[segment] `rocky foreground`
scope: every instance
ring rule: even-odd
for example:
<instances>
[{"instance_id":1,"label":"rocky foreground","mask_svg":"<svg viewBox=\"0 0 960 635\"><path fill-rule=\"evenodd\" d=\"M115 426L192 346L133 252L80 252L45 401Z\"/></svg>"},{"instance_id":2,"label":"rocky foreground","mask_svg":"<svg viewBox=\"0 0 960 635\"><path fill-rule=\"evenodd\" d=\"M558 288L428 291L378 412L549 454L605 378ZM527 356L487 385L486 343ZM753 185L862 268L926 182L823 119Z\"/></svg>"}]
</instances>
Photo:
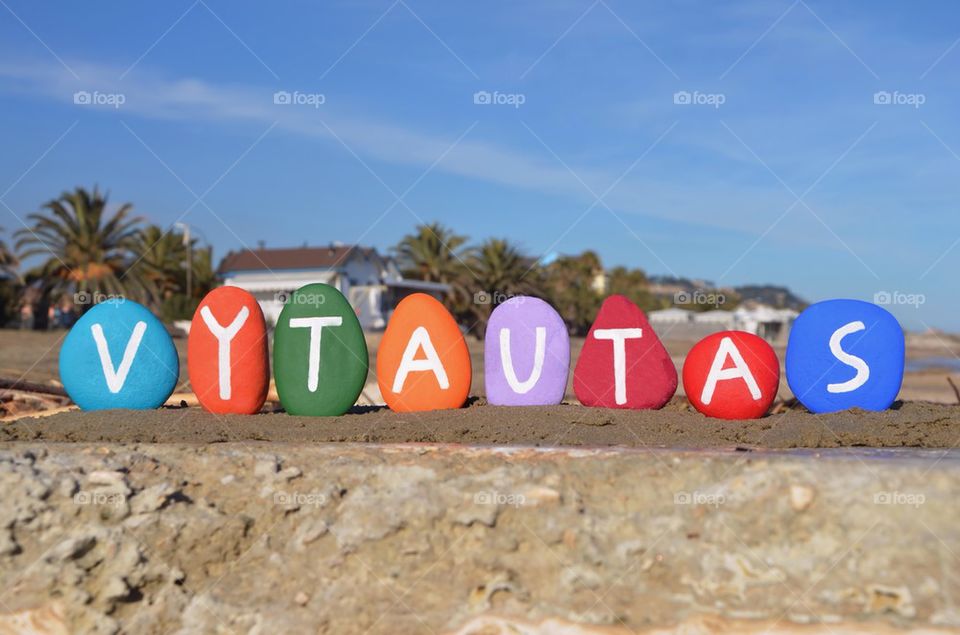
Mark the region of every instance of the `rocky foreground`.
<instances>
[{"instance_id":1,"label":"rocky foreground","mask_svg":"<svg viewBox=\"0 0 960 635\"><path fill-rule=\"evenodd\" d=\"M0 445L0 633L454 633L467 634L784 632L960 632L960 452L939 450L839 450L776 452L478 448L414 445L299 444L239 442L206 445L13 443Z\"/></svg>"}]
</instances>

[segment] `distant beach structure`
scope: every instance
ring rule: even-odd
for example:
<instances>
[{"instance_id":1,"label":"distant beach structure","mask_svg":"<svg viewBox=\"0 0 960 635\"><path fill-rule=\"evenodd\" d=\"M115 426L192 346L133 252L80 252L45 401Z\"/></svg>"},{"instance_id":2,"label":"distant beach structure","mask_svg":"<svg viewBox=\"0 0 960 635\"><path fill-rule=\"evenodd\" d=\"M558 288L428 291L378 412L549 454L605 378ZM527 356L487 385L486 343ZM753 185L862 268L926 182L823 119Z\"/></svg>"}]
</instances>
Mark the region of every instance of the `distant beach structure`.
<instances>
[{"instance_id":1,"label":"distant beach structure","mask_svg":"<svg viewBox=\"0 0 960 635\"><path fill-rule=\"evenodd\" d=\"M236 286L252 293L260 305L268 324L275 325L284 305L297 289L308 283L321 282L333 286L343 294L354 308L364 330L378 330L383 329L400 300L412 293L422 292L441 300L449 290L446 284L404 278L393 258L379 254L375 248L332 243L327 246L271 249L263 247L229 252L221 262L218 271L225 285Z\"/></svg>"},{"instance_id":2,"label":"distant beach structure","mask_svg":"<svg viewBox=\"0 0 960 635\"><path fill-rule=\"evenodd\" d=\"M786 343L791 327L799 312L792 309L778 309L757 302L749 301L732 311L719 309L703 312L697 312L677 307L651 311L648 316L651 323L662 335L680 339L698 339L709 334L725 330L734 330L745 331L761 337L771 343Z\"/></svg>"}]
</instances>

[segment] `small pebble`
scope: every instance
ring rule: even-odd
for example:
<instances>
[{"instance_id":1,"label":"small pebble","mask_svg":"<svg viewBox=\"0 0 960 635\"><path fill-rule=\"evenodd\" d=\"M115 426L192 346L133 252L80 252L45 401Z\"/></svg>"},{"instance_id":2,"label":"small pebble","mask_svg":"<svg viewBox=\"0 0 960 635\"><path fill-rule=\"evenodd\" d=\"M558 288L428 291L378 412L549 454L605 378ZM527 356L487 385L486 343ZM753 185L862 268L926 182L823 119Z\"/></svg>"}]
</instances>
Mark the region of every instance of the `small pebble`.
<instances>
[{"instance_id":1,"label":"small pebble","mask_svg":"<svg viewBox=\"0 0 960 635\"><path fill-rule=\"evenodd\" d=\"M101 471L103 470L91 472L87 478L88 482L93 485L112 485L125 484L125 476L123 473L116 471Z\"/></svg>"},{"instance_id":2,"label":"small pebble","mask_svg":"<svg viewBox=\"0 0 960 635\"><path fill-rule=\"evenodd\" d=\"M289 481L297 478L301 476L302 472L299 468L291 466L284 469L277 473L276 477L285 481Z\"/></svg>"},{"instance_id":3,"label":"small pebble","mask_svg":"<svg viewBox=\"0 0 960 635\"><path fill-rule=\"evenodd\" d=\"M254 467L254 475L258 477L272 477L278 472L278 465L275 458L270 458L257 461Z\"/></svg>"},{"instance_id":4,"label":"small pebble","mask_svg":"<svg viewBox=\"0 0 960 635\"><path fill-rule=\"evenodd\" d=\"M814 496L814 490L808 486L800 485L790 485L790 501L792 509L798 512L806 510L812 503Z\"/></svg>"}]
</instances>

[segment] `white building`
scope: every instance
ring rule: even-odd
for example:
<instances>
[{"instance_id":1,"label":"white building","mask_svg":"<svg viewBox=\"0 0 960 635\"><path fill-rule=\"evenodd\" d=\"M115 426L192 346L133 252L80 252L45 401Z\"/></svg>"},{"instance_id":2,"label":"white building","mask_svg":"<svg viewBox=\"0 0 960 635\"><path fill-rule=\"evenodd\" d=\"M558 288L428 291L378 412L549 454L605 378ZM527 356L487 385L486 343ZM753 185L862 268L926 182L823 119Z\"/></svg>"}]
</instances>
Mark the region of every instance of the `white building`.
<instances>
[{"instance_id":1,"label":"white building","mask_svg":"<svg viewBox=\"0 0 960 635\"><path fill-rule=\"evenodd\" d=\"M694 314L693 319L694 323L709 325L719 330L733 330L738 328L737 322L734 312L718 309Z\"/></svg>"},{"instance_id":2,"label":"white building","mask_svg":"<svg viewBox=\"0 0 960 635\"><path fill-rule=\"evenodd\" d=\"M423 292L440 299L448 290L447 285L404 278L392 258L380 256L375 249L337 244L324 247L313 247L245 250L228 253L221 263L218 271L226 285L244 288L257 298L268 324L275 325L283 306L292 293L306 284L320 282L333 286L343 293L353 307L364 329L383 329L397 303L405 296L415 292Z\"/></svg>"},{"instance_id":3,"label":"white building","mask_svg":"<svg viewBox=\"0 0 960 635\"><path fill-rule=\"evenodd\" d=\"M651 324L660 324L667 325L686 324L691 322L693 318L693 312L689 310L673 307L649 312L648 317Z\"/></svg>"},{"instance_id":4,"label":"white building","mask_svg":"<svg viewBox=\"0 0 960 635\"><path fill-rule=\"evenodd\" d=\"M765 305L752 303L737 308L733 313L739 329L753 333L771 342L778 342L785 341L791 327L799 313L791 309L778 309Z\"/></svg>"},{"instance_id":5,"label":"white building","mask_svg":"<svg viewBox=\"0 0 960 635\"><path fill-rule=\"evenodd\" d=\"M651 325L657 328L658 335L684 339L698 339L719 331L730 330L745 331L759 336L773 343L785 343L790 329L799 312L789 309L777 309L753 302L749 302L733 311L715 310L703 312L695 312L675 307L652 311L648 315Z\"/></svg>"}]
</instances>

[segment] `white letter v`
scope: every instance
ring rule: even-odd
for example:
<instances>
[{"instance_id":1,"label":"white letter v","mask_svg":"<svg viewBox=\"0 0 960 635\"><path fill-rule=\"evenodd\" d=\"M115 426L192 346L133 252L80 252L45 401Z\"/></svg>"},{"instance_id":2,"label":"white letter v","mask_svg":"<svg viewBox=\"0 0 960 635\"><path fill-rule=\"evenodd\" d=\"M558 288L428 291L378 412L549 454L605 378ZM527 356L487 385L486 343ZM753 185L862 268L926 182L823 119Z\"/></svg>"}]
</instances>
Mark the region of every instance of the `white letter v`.
<instances>
[{"instance_id":1,"label":"white letter v","mask_svg":"<svg viewBox=\"0 0 960 635\"><path fill-rule=\"evenodd\" d=\"M138 321L128 342L118 369L114 370L112 361L102 327L99 323L92 325L91 330L96 344L107 385L111 393L119 393L122 389L147 327L146 322Z\"/></svg>"}]
</instances>

